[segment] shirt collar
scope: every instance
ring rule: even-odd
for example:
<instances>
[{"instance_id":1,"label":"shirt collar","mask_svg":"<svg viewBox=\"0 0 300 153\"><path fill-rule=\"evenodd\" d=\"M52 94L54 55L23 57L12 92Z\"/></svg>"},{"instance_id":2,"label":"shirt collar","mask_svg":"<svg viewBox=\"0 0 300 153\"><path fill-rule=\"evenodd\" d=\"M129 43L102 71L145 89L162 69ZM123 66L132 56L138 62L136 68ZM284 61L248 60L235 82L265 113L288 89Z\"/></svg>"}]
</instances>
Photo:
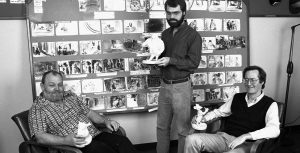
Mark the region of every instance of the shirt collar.
<instances>
[{"instance_id":1,"label":"shirt collar","mask_svg":"<svg viewBox=\"0 0 300 153\"><path fill-rule=\"evenodd\" d=\"M245 99L247 103L255 104L260 101L263 97L264 96L264 92L262 90L261 93L259 96L254 99L254 101L249 101L248 98L248 94L246 94Z\"/></svg>"}]
</instances>

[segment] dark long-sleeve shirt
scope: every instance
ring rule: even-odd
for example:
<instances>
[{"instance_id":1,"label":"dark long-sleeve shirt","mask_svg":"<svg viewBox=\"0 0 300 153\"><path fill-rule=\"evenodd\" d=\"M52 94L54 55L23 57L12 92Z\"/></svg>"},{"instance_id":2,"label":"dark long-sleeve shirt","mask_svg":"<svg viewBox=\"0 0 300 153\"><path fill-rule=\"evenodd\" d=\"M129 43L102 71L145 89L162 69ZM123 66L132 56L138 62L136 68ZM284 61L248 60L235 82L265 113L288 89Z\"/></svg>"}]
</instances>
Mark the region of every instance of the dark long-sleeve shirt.
<instances>
[{"instance_id":1,"label":"dark long-sleeve shirt","mask_svg":"<svg viewBox=\"0 0 300 153\"><path fill-rule=\"evenodd\" d=\"M169 80L175 80L185 78L189 76L194 70L198 68L199 63L201 59L202 41L201 37L197 31L196 31L186 24L182 24L178 29L174 36L172 27L167 29L162 33L162 39L165 45L165 49L161 56L162 57L170 57L170 62L166 67L162 67L162 77Z\"/></svg>"}]
</instances>

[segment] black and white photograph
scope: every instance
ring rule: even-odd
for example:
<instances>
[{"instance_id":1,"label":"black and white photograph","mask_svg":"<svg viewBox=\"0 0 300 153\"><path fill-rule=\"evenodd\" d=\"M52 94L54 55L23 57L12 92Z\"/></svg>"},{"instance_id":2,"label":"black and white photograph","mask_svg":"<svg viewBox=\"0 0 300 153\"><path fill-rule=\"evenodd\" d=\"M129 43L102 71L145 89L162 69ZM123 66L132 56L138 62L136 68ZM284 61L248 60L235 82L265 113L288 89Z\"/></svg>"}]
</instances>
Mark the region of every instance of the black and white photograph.
<instances>
[{"instance_id":1,"label":"black and white photograph","mask_svg":"<svg viewBox=\"0 0 300 153\"><path fill-rule=\"evenodd\" d=\"M240 19L225 19L223 20L224 22L224 31L239 31L241 30L240 23Z\"/></svg>"},{"instance_id":2,"label":"black and white photograph","mask_svg":"<svg viewBox=\"0 0 300 153\"><path fill-rule=\"evenodd\" d=\"M226 74L226 84L229 84L242 83L243 76L242 71L227 71Z\"/></svg>"},{"instance_id":3,"label":"black and white photograph","mask_svg":"<svg viewBox=\"0 0 300 153\"><path fill-rule=\"evenodd\" d=\"M208 68L223 68L225 64L224 63L224 55L209 55L207 56L208 58Z\"/></svg>"},{"instance_id":4,"label":"black and white photograph","mask_svg":"<svg viewBox=\"0 0 300 153\"><path fill-rule=\"evenodd\" d=\"M123 42L122 40L118 40L114 39L112 40L104 39L106 40L102 40L102 53L104 54L108 53L112 53L123 52L124 51Z\"/></svg>"},{"instance_id":5,"label":"black and white photograph","mask_svg":"<svg viewBox=\"0 0 300 153\"><path fill-rule=\"evenodd\" d=\"M79 34L82 35L92 35L101 34L101 31L100 20L82 20L84 21L79 21Z\"/></svg>"},{"instance_id":6,"label":"black and white photograph","mask_svg":"<svg viewBox=\"0 0 300 153\"><path fill-rule=\"evenodd\" d=\"M138 107L138 94L127 94L126 97L127 99L126 100L127 108L131 108Z\"/></svg>"},{"instance_id":7,"label":"black and white photograph","mask_svg":"<svg viewBox=\"0 0 300 153\"><path fill-rule=\"evenodd\" d=\"M205 101L205 90L203 89L194 89L192 94L193 96L193 102L201 102Z\"/></svg>"},{"instance_id":8,"label":"black and white photograph","mask_svg":"<svg viewBox=\"0 0 300 153\"><path fill-rule=\"evenodd\" d=\"M103 34L122 34L123 32L123 24L122 20L101 20L102 35Z\"/></svg>"},{"instance_id":9,"label":"black and white photograph","mask_svg":"<svg viewBox=\"0 0 300 153\"><path fill-rule=\"evenodd\" d=\"M187 8L187 10L207 10L208 6L208 0L186 0Z\"/></svg>"},{"instance_id":10,"label":"black and white photograph","mask_svg":"<svg viewBox=\"0 0 300 153\"><path fill-rule=\"evenodd\" d=\"M81 61L75 60L73 61L59 61L57 62L59 70L60 71L64 73L64 75L72 75L81 74L82 72L82 70Z\"/></svg>"},{"instance_id":11,"label":"black and white photograph","mask_svg":"<svg viewBox=\"0 0 300 153\"><path fill-rule=\"evenodd\" d=\"M225 72L208 72L208 83L211 85L220 85L225 84Z\"/></svg>"},{"instance_id":12,"label":"black and white photograph","mask_svg":"<svg viewBox=\"0 0 300 153\"><path fill-rule=\"evenodd\" d=\"M159 92L149 92L151 93L147 93L147 105L150 106L157 106L158 104L158 102Z\"/></svg>"},{"instance_id":13,"label":"black and white photograph","mask_svg":"<svg viewBox=\"0 0 300 153\"><path fill-rule=\"evenodd\" d=\"M227 0L226 11L227 12L242 12L242 0Z\"/></svg>"},{"instance_id":14,"label":"black and white photograph","mask_svg":"<svg viewBox=\"0 0 300 153\"><path fill-rule=\"evenodd\" d=\"M63 41L61 42L56 42L56 45L57 55L77 55L79 54L78 47L78 42L76 41Z\"/></svg>"},{"instance_id":15,"label":"black and white photograph","mask_svg":"<svg viewBox=\"0 0 300 153\"><path fill-rule=\"evenodd\" d=\"M80 96L82 92L81 91L81 81L79 80L65 80L63 83L65 92L66 91L70 91L76 94L76 95Z\"/></svg>"},{"instance_id":16,"label":"black and white photograph","mask_svg":"<svg viewBox=\"0 0 300 153\"><path fill-rule=\"evenodd\" d=\"M87 13L91 13L101 11L101 0L78 0L79 4L79 11L82 12Z\"/></svg>"},{"instance_id":17,"label":"black and white photograph","mask_svg":"<svg viewBox=\"0 0 300 153\"><path fill-rule=\"evenodd\" d=\"M144 20L124 20L124 33L143 33L144 31Z\"/></svg>"},{"instance_id":18,"label":"black and white photograph","mask_svg":"<svg viewBox=\"0 0 300 153\"><path fill-rule=\"evenodd\" d=\"M149 3L150 3L149 6L149 10L163 11L164 9L164 4L166 0L150 0Z\"/></svg>"},{"instance_id":19,"label":"black and white photograph","mask_svg":"<svg viewBox=\"0 0 300 153\"><path fill-rule=\"evenodd\" d=\"M104 96L100 95L101 96L93 97L83 97L83 101L88 105L91 110L104 110L105 108L105 99L108 97Z\"/></svg>"},{"instance_id":20,"label":"black and white photograph","mask_svg":"<svg viewBox=\"0 0 300 153\"><path fill-rule=\"evenodd\" d=\"M82 82L82 93L98 93L103 92L103 80L101 79L83 79Z\"/></svg>"},{"instance_id":21,"label":"black and white photograph","mask_svg":"<svg viewBox=\"0 0 300 153\"><path fill-rule=\"evenodd\" d=\"M226 102L231 99L232 99L235 94L240 92L239 86L230 86L226 87L223 87L222 92L223 100Z\"/></svg>"},{"instance_id":22,"label":"black and white photograph","mask_svg":"<svg viewBox=\"0 0 300 153\"><path fill-rule=\"evenodd\" d=\"M101 40L86 40L82 41L79 41L79 45L80 47L79 46L80 54L82 55L86 55L101 54Z\"/></svg>"},{"instance_id":23,"label":"black and white photograph","mask_svg":"<svg viewBox=\"0 0 300 153\"><path fill-rule=\"evenodd\" d=\"M147 0L126 0L126 11L129 12L146 12L147 7L146 3L147 5Z\"/></svg>"},{"instance_id":24,"label":"black and white photograph","mask_svg":"<svg viewBox=\"0 0 300 153\"><path fill-rule=\"evenodd\" d=\"M82 73L85 74L90 74L94 72L93 67L92 60L82 60Z\"/></svg>"},{"instance_id":25,"label":"black and white photograph","mask_svg":"<svg viewBox=\"0 0 300 153\"><path fill-rule=\"evenodd\" d=\"M151 18L149 19L145 19L144 22L145 25L144 28L145 26L144 30L145 28L144 32L147 33L159 33L163 31L166 27L166 23L165 19L155 18Z\"/></svg>"},{"instance_id":26,"label":"black and white photograph","mask_svg":"<svg viewBox=\"0 0 300 153\"><path fill-rule=\"evenodd\" d=\"M123 49L126 51L133 52L139 54L137 53L143 52L142 49L143 51L142 43L144 43L140 40L134 39L127 39L123 41Z\"/></svg>"},{"instance_id":27,"label":"black and white photograph","mask_svg":"<svg viewBox=\"0 0 300 153\"><path fill-rule=\"evenodd\" d=\"M126 96L124 95L111 95L113 96L109 96L105 102L105 105L106 109L119 109L126 108Z\"/></svg>"},{"instance_id":28,"label":"black and white photograph","mask_svg":"<svg viewBox=\"0 0 300 153\"><path fill-rule=\"evenodd\" d=\"M208 101L220 100L222 99L221 94L221 89L219 88L214 88L212 89L205 89L205 100Z\"/></svg>"},{"instance_id":29,"label":"black and white photograph","mask_svg":"<svg viewBox=\"0 0 300 153\"><path fill-rule=\"evenodd\" d=\"M211 12L225 12L226 6L226 0L210 0L209 3L208 10Z\"/></svg>"},{"instance_id":30,"label":"black and white photograph","mask_svg":"<svg viewBox=\"0 0 300 153\"><path fill-rule=\"evenodd\" d=\"M55 24L55 32L57 36L73 35L78 35L78 25L77 21L56 21Z\"/></svg>"},{"instance_id":31,"label":"black and white photograph","mask_svg":"<svg viewBox=\"0 0 300 153\"><path fill-rule=\"evenodd\" d=\"M238 54L233 54L235 55L225 55L225 67L241 67L242 65L242 55Z\"/></svg>"},{"instance_id":32,"label":"black and white photograph","mask_svg":"<svg viewBox=\"0 0 300 153\"><path fill-rule=\"evenodd\" d=\"M144 64L141 62L147 58L145 57L139 57L135 58L128 58L129 66L129 70L132 71L141 71L150 70L150 69L149 65L145 64Z\"/></svg>"},{"instance_id":33,"label":"black and white photograph","mask_svg":"<svg viewBox=\"0 0 300 153\"><path fill-rule=\"evenodd\" d=\"M134 76L128 76L127 79L127 89L131 91L141 90L142 89L146 89L147 85L146 80L146 76L144 75L138 75Z\"/></svg>"},{"instance_id":34,"label":"black and white photograph","mask_svg":"<svg viewBox=\"0 0 300 153\"><path fill-rule=\"evenodd\" d=\"M207 73L205 72L201 72L203 73L195 73L191 74L191 77L190 75L192 82L192 84L195 85L206 85L207 83Z\"/></svg>"},{"instance_id":35,"label":"black and white photograph","mask_svg":"<svg viewBox=\"0 0 300 153\"><path fill-rule=\"evenodd\" d=\"M187 21L188 25L194 29L194 30L199 31L204 31L204 19L202 18L199 18L195 19L187 19Z\"/></svg>"},{"instance_id":36,"label":"black and white photograph","mask_svg":"<svg viewBox=\"0 0 300 153\"><path fill-rule=\"evenodd\" d=\"M56 61L44 61L40 62L34 62L33 64L33 68L35 77L42 76L43 74L44 73L50 70L57 70L56 65Z\"/></svg>"},{"instance_id":37,"label":"black and white photograph","mask_svg":"<svg viewBox=\"0 0 300 153\"><path fill-rule=\"evenodd\" d=\"M31 31L32 31L31 33L33 37L40 36L54 36L54 23L37 23L31 22Z\"/></svg>"},{"instance_id":38,"label":"black and white photograph","mask_svg":"<svg viewBox=\"0 0 300 153\"><path fill-rule=\"evenodd\" d=\"M103 72L115 72L124 71L125 65L124 59L103 59Z\"/></svg>"},{"instance_id":39,"label":"black and white photograph","mask_svg":"<svg viewBox=\"0 0 300 153\"><path fill-rule=\"evenodd\" d=\"M204 30L207 31L214 31L218 32L222 31L222 19L210 18L205 18L204 23Z\"/></svg>"},{"instance_id":40,"label":"black and white photograph","mask_svg":"<svg viewBox=\"0 0 300 153\"><path fill-rule=\"evenodd\" d=\"M33 43L32 44L32 49L33 57L40 57L51 56L55 56L55 43L53 42L35 42Z\"/></svg>"},{"instance_id":41,"label":"black and white photograph","mask_svg":"<svg viewBox=\"0 0 300 153\"><path fill-rule=\"evenodd\" d=\"M229 39L228 35L216 35L216 50L226 50L230 48L230 46L231 48Z\"/></svg>"},{"instance_id":42,"label":"black and white photograph","mask_svg":"<svg viewBox=\"0 0 300 153\"><path fill-rule=\"evenodd\" d=\"M109 92L113 92L117 91L118 92L124 91L128 88L126 88L126 83L127 79L126 81L125 77L118 77L114 78L104 78L104 91Z\"/></svg>"},{"instance_id":43,"label":"black and white photograph","mask_svg":"<svg viewBox=\"0 0 300 153\"><path fill-rule=\"evenodd\" d=\"M216 37L202 37L202 49L205 50L212 50L216 49Z\"/></svg>"}]
</instances>

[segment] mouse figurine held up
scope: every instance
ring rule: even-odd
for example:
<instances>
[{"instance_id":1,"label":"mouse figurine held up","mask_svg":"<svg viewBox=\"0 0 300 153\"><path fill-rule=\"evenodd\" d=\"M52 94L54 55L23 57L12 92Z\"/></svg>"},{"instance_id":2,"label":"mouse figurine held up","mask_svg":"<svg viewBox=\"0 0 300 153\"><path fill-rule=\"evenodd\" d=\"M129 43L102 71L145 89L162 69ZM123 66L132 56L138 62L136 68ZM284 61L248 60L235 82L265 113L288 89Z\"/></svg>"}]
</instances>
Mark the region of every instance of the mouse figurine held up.
<instances>
[{"instance_id":1,"label":"mouse figurine held up","mask_svg":"<svg viewBox=\"0 0 300 153\"><path fill-rule=\"evenodd\" d=\"M146 40L146 41L142 43L142 47L148 47L150 55L150 58L146 61L153 61L151 60L157 61L158 59L158 58L164 50L165 49L164 42L159 38L159 34L158 33L154 33L150 35L152 36Z\"/></svg>"}]
</instances>

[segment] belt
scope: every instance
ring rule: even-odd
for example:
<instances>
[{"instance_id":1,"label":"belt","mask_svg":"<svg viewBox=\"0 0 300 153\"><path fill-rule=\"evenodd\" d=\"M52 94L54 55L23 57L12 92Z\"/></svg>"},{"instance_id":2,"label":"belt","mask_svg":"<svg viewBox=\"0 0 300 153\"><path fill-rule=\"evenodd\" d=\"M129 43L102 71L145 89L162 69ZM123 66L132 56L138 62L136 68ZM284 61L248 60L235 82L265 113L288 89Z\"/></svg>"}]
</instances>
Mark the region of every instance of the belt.
<instances>
[{"instance_id":1,"label":"belt","mask_svg":"<svg viewBox=\"0 0 300 153\"><path fill-rule=\"evenodd\" d=\"M173 84L182 83L187 81L190 80L190 77L185 77L187 78L172 80L168 80L164 78L162 78L163 82L167 84Z\"/></svg>"}]
</instances>

